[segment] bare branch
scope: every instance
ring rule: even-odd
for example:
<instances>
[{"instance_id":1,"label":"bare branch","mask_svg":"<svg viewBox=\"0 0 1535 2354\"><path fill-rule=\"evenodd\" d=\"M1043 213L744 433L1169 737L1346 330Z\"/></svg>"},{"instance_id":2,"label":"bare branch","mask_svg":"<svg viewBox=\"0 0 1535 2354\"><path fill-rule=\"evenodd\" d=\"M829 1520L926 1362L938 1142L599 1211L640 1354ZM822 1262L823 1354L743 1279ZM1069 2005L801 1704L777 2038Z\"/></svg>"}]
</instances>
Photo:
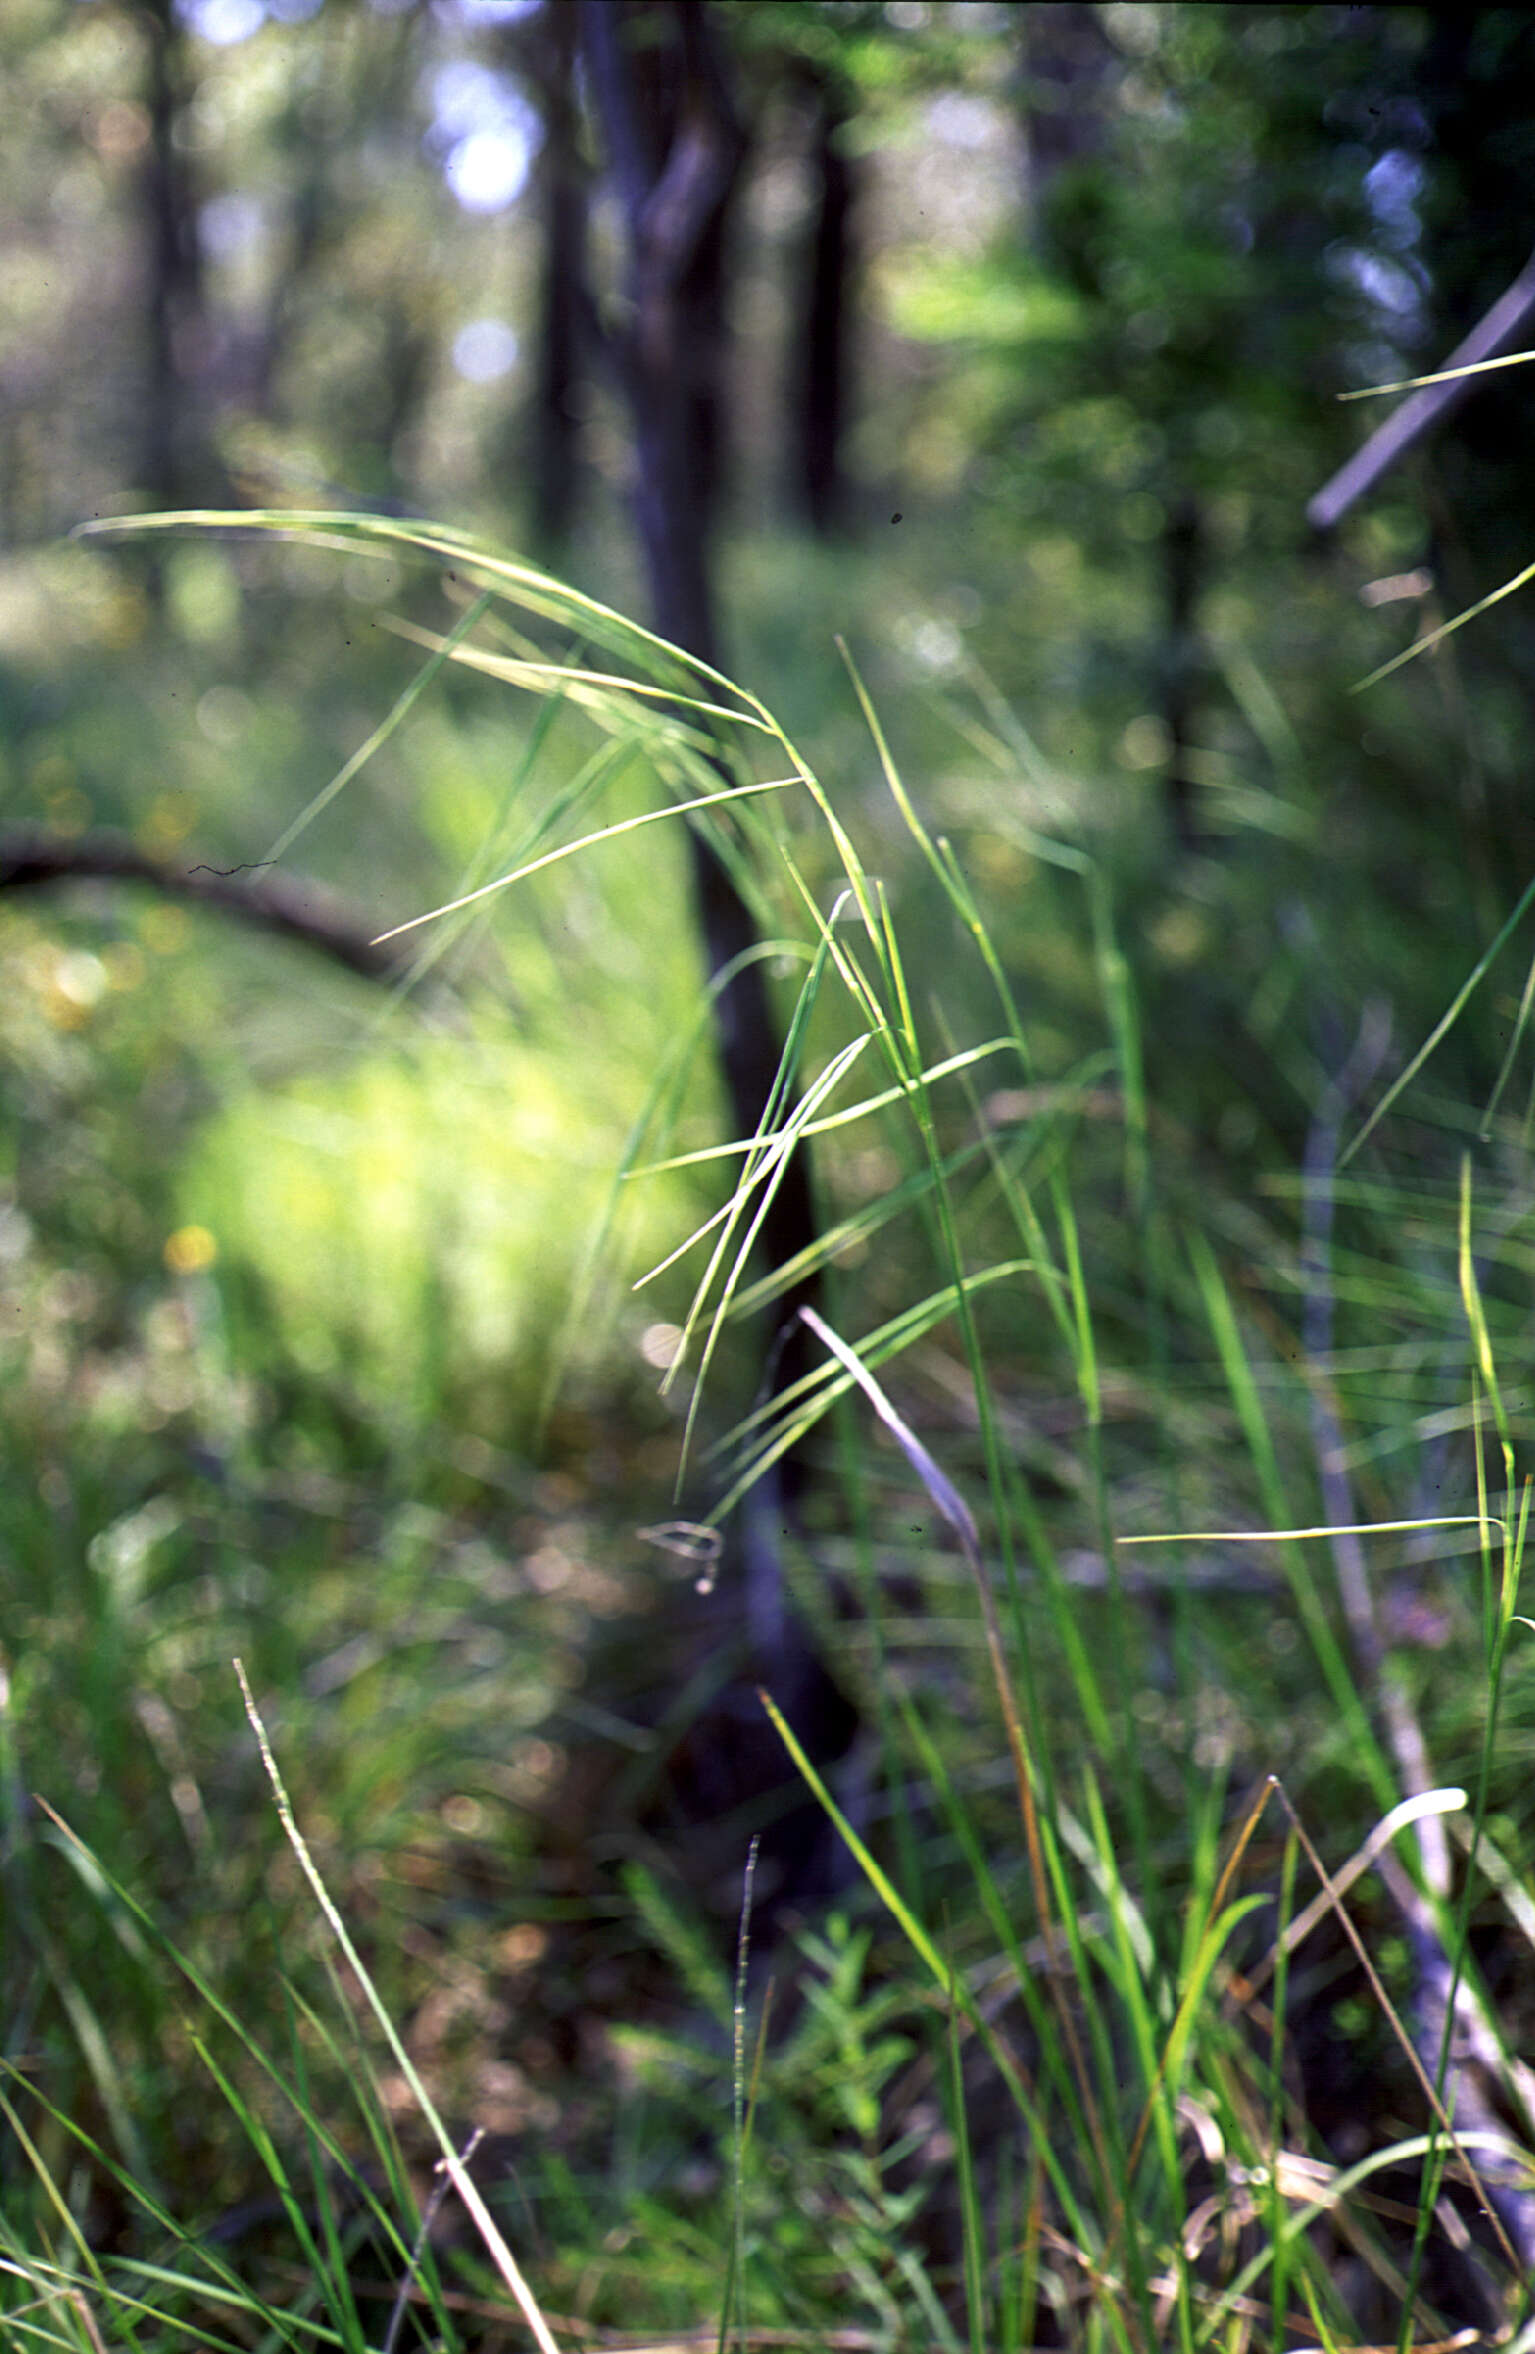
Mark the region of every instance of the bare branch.
<instances>
[{"instance_id":1,"label":"bare branch","mask_svg":"<svg viewBox=\"0 0 1535 2354\"><path fill-rule=\"evenodd\" d=\"M180 865L145 852L121 836L103 831L68 840L23 830L0 831L0 892L78 881L101 880L145 885L167 897L214 909L313 949L367 979L387 982L404 978L409 969L408 957L396 948L374 944L369 932L318 886L260 866L220 870L206 864Z\"/></svg>"},{"instance_id":2,"label":"bare branch","mask_svg":"<svg viewBox=\"0 0 1535 2354\"><path fill-rule=\"evenodd\" d=\"M1306 517L1317 532L1331 531L1360 499L1367 495L1406 451L1453 412L1479 384L1480 378L1461 376L1415 390L1309 502ZM1497 356L1515 342L1535 314L1535 258L1533 254L1516 279L1444 363L1445 370L1463 369Z\"/></svg>"}]
</instances>

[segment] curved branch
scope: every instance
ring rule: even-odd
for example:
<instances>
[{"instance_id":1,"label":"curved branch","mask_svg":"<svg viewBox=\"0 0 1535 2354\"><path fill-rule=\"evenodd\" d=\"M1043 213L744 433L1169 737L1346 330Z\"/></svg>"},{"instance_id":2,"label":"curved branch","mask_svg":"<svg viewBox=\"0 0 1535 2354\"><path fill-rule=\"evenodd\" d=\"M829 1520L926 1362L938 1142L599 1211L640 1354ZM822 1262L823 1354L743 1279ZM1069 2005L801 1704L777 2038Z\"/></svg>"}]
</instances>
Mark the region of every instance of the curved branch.
<instances>
[{"instance_id":1,"label":"curved branch","mask_svg":"<svg viewBox=\"0 0 1535 2354\"><path fill-rule=\"evenodd\" d=\"M409 969L408 956L395 946L376 944L363 927L320 887L259 866L221 870L199 863L188 868L143 851L124 837L103 831L68 840L25 830L0 830L0 892L85 880L141 883L170 898L217 910L311 948L368 980L388 982L403 979Z\"/></svg>"}]
</instances>

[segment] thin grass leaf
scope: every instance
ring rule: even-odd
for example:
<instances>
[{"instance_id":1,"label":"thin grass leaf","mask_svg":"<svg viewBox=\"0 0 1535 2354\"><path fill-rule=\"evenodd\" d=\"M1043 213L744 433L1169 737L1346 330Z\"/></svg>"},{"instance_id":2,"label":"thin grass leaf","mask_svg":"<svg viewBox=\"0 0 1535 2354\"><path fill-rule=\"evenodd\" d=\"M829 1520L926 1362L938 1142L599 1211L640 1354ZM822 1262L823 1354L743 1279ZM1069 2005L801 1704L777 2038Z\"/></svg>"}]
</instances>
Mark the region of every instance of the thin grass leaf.
<instances>
[{"instance_id":1,"label":"thin grass leaf","mask_svg":"<svg viewBox=\"0 0 1535 2354\"><path fill-rule=\"evenodd\" d=\"M869 1042L862 1036L849 1042L834 1055L806 1092L795 1111L782 1126L774 1125L778 1108L771 1100L765 1109L763 1125L752 1139L728 1148L732 1155L739 1149L747 1162L729 1199L634 1281L633 1290L640 1291L668 1272L718 1228L724 1231L695 1294L694 1308L685 1325L682 1355L713 1288L713 1279L723 1261L752 1192L766 1188L792 1147L814 1130L813 1108L833 1094Z\"/></svg>"},{"instance_id":2,"label":"thin grass leaf","mask_svg":"<svg viewBox=\"0 0 1535 2354\"><path fill-rule=\"evenodd\" d=\"M679 1488L690 1451L705 1382L736 1296L798 1140L800 1120L809 1118L818 1104L840 1084L842 1058L838 1057L811 1085L779 1136L764 1142L760 1164L748 1165L728 1206L730 1213L697 1292L666 1379L669 1383L680 1369L694 1328L702 1317L713 1280L734 1242L736 1250L714 1302L685 1421L678 1480ZM791 1023L775 1088L790 1085L802 1042L803 1022ZM748 1219L745 1211L760 1170L761 1197ZM771 1099L764 1112L764 1129L777 1115L777 1102ZM847 1051L848 1060L865 1042L857 1039ZM738 1243L734 1237L745 1222Z\"/></svg>"},{"instance_id":3,"label":"thin grass leaf","mask_svg":"<svg viewBox=\"0 0 1535 2354\"><path fill-rule=\"evenodd\" d=\"M722 1520L742 1494L790 1447L798 1444L825 1412L857 1385L852 1375L829 1366L815 1368L741 1420L715 1452L737 1451L745 1457L744 1467L733 1477L727 1494L714 1508L714 1518ZM952 1285L916 1303L864 1338L858 1352L865 1370L898 1355L955 1313L957 1301ZM1027 1261L1007 1261L968 1278L972 1293L1031 1271ZM747 1455L746 1442L761 1435L761 1444Z\"/></svg>"},{"instance_id":4,"label":"thin grass leaf","mask_svg":"<svg viewBox=\"0 0 1535 2354\"><path fill-rule=\"evenodd\" d=\"M1392 2004L1368 1950L1278 1776L1273 1778L1273 1787L1333 1911L1366 1976L1373 1998L1393 2033L1429 2105L1437 2129L1464 2164L1499 2245L1516 2275L1520 2263L1503 2223L1470 2156L1467 2143L1480 2137L1458 2134L1439 2090L1429 2078L1412 2038ZM1425 2136L1424 2148L1432 2153L1436 2136Z\"/></svg>"},{"instance_id":5,"label":"thin grass leaf","mask_svg":"<svg viewBox=\"0 0 1535 2354\"><path fill-rule=\"evenodd\" d=\"M770 1694L761 1689L757 1695L798 1771L836 1829L873 1890L890 1913L942 1993L950 1990L951 1980L936 1946L836 1802ZM1031 2093L1010 2054L1001 2045L962 1980L955 1989L971 2026L980 2036L1031 2133L1037 2135L1053 2185L1075 2229L1083 2229L1085 2222L1071 2185L1046 2136L1045 2120L1040 2116Z\"/></svg>"},{"instance_id":6,"label":"thin grass leaf","mask_svg":"<svg viewBox=\"0 0 1535 2354\"><path fill-rule=\"evenodd\" d=\"M1257 1389L1224 1280L1206 1241L1196 1233L1189 1236L1189 1249L1227 1383L1254 1464L1265 1509L1271 1521L1281 1528L1289 1518L1284 1508L1283 1487L1264 1403ZM1349 1732L1352 1753L1367 1772L1381 1807L1390 1807L1396 1795L1392 1777L1344 1655L1328 1619L1304 1555L1294 1542L1282 1545L1281 1562L1307 1636Z\"/></svg>"},{"instance_id":7,"label":"thin grass leaf","mask_svg":"<svg viewBox=\"0 0 1535 2354\"><path fill-rule=\"evenodd\" d=\"M894 1085L837 1112L822 1116L802 1127L801 1133L807 1140L832 1133L907 1100L910 1086ZM630 1172L634 1179L744 1156L752 1150L752 1140L732 1139L645 1164ZM924 1082L929 1085L968 1069L995 1055L1014 1051L1014 1041L1004 1036L949 1055L924 1070ZM791 943L774 943L751 953L780 955L791 952ZM972 1155L980 1147L970 1147L967 1154Z\"/></svg>"},{"instance_id":8,"label":"thin grass leaf","mask_svg":"<svg viewBox=\"0 0 1535 2354\"><path fill-rule=\"evenodd\" d=\"M987 1918L1010 1965L1021 1998L1037 2036L1043 2076L1065 2105L1070 2133L1078 2143L1087 2138L1087 2120L1080 2107L1077 2086L1058 2035L1054 2031L1054 2013L1039 1992L1037 1972L1025 1955L1012 1908L1005 1902L978 1833L953 1784L945 1761L907 1694L899 1695L902 1720L933 1791L938 1797L965 1859Z\"/></svg>"},{"instance_id":9,"label":"thin grass leaf","mask_svg":"<svg viewBox=\"0 0 1535 2354\"><path fill-rule=\"evenodd\" d=\"M523 2315L542 2354L559 2354L558 2346L504 2238L471 2178L459 2162L457 2151L384 2006L303 1839L241 1663L236 1661L236 1671L269 1781L282 1828L334 1938L356 1978L394 2058L438 2144L447 2173L477 2227L492 2260Z\"/></svg>"},{"instance_id":10,"label":"thin grass leaf","mask_svg":"<svg viewBox=\"0 0 1535 2354\"><path fill-rule=\"evenodd\" d=\"M954 1975L951 1963L950 1992L945 2028L949 2075L950 2111L953 2122L961 2222L962 2274L971 2354L983 2354L987 2341L987 2314L984 2282L988 2268L985 2223L978 2193L968 2122L965 2087L959 2047Z\"/></svg>"},{"instance_id":11,"label":"thin grass leaf","mask_svg":"<svg viewBox=\"0 0 1535 2354\"><path fill-rule=\"evenodd\" d=\"M607 727L632 732L635 724L634 702L656 706L663 719L674 711L696 714L703 721L721 721L761 732L770 732L755 715L652 681L591 670L583 665L504 655L461 643L466 631L461 623L448 638L397 617L384 616L384 626L404 641L433 651L433 669L445 659L543 698L558 690L571 704ZM703 754L717 747L718 738L704 729L686 729L681 738ZM476 604L475 619L489 606L493 592L485 590Z\"/></svg>"},{"instance_id":12,"label":"thin grass leaf","mask_svg":"<svg viewBox=\"0 0 1535 2354\"><path fill-rule=\"evenodd\" d=\"M1446 638L1523 588L1535 575L1535 563L1531 563L1503 584L1437 628L1423 634L1408 647L1356 683L1351 692L1362 693L1442 643Z\"/></svg>"},{"instance_id":13,"label":"thin grass leaf","mask_svg":"<svg viewBox=\"0 0 1535 2354\"><path fill-rule=\"evenodd\" d=\"M753 1888L760 1841L754 1834L748 1848L739 1921L732 2017L731 2261L721 2301L721 2315L717 2344L718 2354L724 2354L733 2326L741 2348L747 2343L745 2304L746 2242L744 2187L746 2139L745 2110L745 2018Z\"/></svg>"},{"instance_id":14,"label":"thin grass leaf","mask_svg":"<svg viewBox=\"0 0 1535 2354\"><path fill-rule=\"evenodd\" d=\"M1036 1804L1031 1756L1009 1674L1001 1627L970 1509L909 1431L864 1367L853 1373L845 1347L809 1308L800 1312L876 1407L956 1535L970 1570L982 1617L989 1664L1006 1731L1042 1934L1051 1946L1055 1933L1046 1860L1048 1842L1042 1835ZM953 1252L956 1302L972 1366L981 1425L994 1457L995 1441L983 1371L951 1220L946 1219L946 1239ZM1052 1967L1050 1984L1058 1999L1061 2030L1077 2071L1085 2111L1094 2128L1094 2145L1102 2160L1103 2136L1096 2122L1096 2104L1071 2009ZM995 1493L1002 1488L993 1463ZM940 1192L940 1206L947 1212L947 1197Z\"/></svg>"},{"instance_id":15,"label":"thin grass leaf","mask_svg":"<svg viewBox=\"0 0 1535 2354\"><path fill-rule=\"evenodd\" d=\"M148 2190L143 2181L116 2161L77 2120L66 2115L8 2063L0 2061L0 2069L34 2101L151 2222L164 2237L185 2247L203 2268L197 2275L181 2274L130 2256L114 2258L113 2295L122 2296L118 2274L125 2272L193 2290L201 2297L249 2311L270 2330L277 2330L277 2316L266 2308L258 2293L248 2288L218 2251L179 2223L167 2207ZM0 2093L0 2113L9 2114Z\"/></svg>"},{"instance_id":16,"label":"thin grass leaf","mask_svg":"<svg viewBox=\"0 0 1535 2354\"><path fill-rule=\"evenodd\" d=\"M1535 359L1535 352L1519 351L1394 382L1344 390L1334 396L1339 402L1345 403L1400 393L1480 375L1495 370L1525 364Z\"/></svg>"},{"instance_id":17,"label":"thin grass leaf","mask_svg":"<svg viewBox=\"0 0 1535 2354\"><path fill-rule=\"evenodd\" d=\"M1346 1167L1452 1027L1535 898L1535 879L1525 887L1514 909L1454 997L1448 1009L1386 1092L1347 1147L1338 1154L1337 1166L1339 1171Z\"/></svg>"},{"instance_id":18,"label":"thin grass leaf","mask_svg":"<svg viewBox=\"0 0 1535 2354\"><path fill-rule=\"evenodd\" d=\"M727 788L655 810L642 812L522 863L488 883L411 918L375 936L369 944L377 947L488 899L569 858L652 825L686 816L705 808L784 790L802 781L797 777L764 780Z\"/></svg>"},{"instance_id":19,"label":"thin grass leaf","mask_svg":"<svg viewBox=\"0 0 1535 2354\"><path fill-rule=\"evenodd\" d=\"M276 865L301 835L317 820L383 745L396 732L423 693L491 605L492 591L484 591L465 611L448 636L441 641L383 719L334 776L280 834L261 864Z\"/></svg>"},{"instance_id":20,"label":"thin grass leaf","mask_svg":"<svg viewBox=\"0 0 1535 2354\"><path fill-rule=\"evenodd\" d=\"M1466 1515L1426 1515L1398 1521L1310 1525L1305 1527L1162 1532L1118 1536L1114 1542L1121 1548L1150 1547L1171 1544L1279 1544L1337 1537L1413 1533L1452 1527L1498 1528L1504 1524L1495 1517L1478 1513Z\"/></svg>"}]
</instances>

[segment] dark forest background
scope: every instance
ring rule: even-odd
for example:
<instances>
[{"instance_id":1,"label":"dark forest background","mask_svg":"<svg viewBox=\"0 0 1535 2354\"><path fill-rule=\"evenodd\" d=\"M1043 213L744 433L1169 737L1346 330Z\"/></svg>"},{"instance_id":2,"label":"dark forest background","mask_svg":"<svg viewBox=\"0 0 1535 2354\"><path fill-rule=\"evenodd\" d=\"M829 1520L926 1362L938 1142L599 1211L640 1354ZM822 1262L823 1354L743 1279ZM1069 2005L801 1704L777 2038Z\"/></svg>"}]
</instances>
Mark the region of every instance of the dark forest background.
<instances>
[{"instance_id":1,"label":"dark forest background","mask_svg":"<svg viewBox=\"0 0 1535 2354\"><path fill-rule=\"evenodd\" d=\"M1535 558L1527 373L1515 364L1433 394L1413 439L1371 441L1413 377L1534 343L1535 18L1520 10L827 0L10 0L0 15L0 2070L0 2308L19 2345L521 2344L486 2250L433 2195L416 2087L360 2020L360 1959L421 2073L569 2344L632 2344L698 2328L842 2346L1513 2344L1535 2255L1526 2069L1534 1684L1517 1594L1530 1414L1530 631L1515 583ZM731 1201L742 1151L866 1033L849 1116L786 1155L702 1381L687 1237ZM1397 1801L1464 1785L1479 1838L1401 1836L1290 1950L1280 1932L1318 1887L1267 1774L1336 1873ZM331 1969L239 1706L240 1655L358 1954ZM863 1348L905 1432L830 1385L802 1305ZM657 806L780 777L788 758L824 795L651 825ZM871 1867L788 1770L755 1685L774 1692ZM468 895L565 840L628 827L480 902ZM735 1943L751 1836L760 1836L756 1961ZM782 735L744 737L718 672L761 699Z\"/></svg>"}]
</instances>

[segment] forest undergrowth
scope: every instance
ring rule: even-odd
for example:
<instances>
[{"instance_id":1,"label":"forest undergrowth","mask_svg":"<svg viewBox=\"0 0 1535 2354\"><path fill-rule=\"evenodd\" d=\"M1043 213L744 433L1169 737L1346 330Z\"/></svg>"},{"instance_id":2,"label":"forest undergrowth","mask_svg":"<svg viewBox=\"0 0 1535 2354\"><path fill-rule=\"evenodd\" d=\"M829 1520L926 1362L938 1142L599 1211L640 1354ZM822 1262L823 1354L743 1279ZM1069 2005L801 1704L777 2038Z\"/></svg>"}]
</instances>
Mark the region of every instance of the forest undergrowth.
<instances>
[{"instance_id":1,"label":"forest undergrowth","mask_svg":"<svg viewBox=\"0 0 1535 2354\"><path fill-rule=\"evenodd\" d=\"M17 2346L450 2348L705 2343L893 2348L1437 2346L1522 2343L1535 2244L1529 2044L1531 1623L1522 1615L1531 1214L1515 931L1412 923L1365 877L1365 828L1330 841L1290 751L1264 787L1270 824L1209 841L1172 873L1148 823L1114 838L980 670L949 681L943 714L974 765L939 831L849 656L844 694L867 732L856 775L819 775L762 703L597 603L460 535L371 519L268 515L239 531L398 568L421 670L376 731L378 798L342 769L267 850L295 861L345 793L327 873L405 962L382 984L313 967L300 1025L271 1008L274 948L212 941L212 915L112 898L6 916L4 1037L17 1074L0 1242L6 1389L0 2307ZM732 1560L712 1543L768 1461L795 1446L815 1470L789 1580L858 1731L824 1772L767 1691L751 1720L840 1857L821 1905L777 1905L771 1811L690 1816L680 1759L729 1677ZM720 1138L674 837L706 827L753 905L786 1021L780 1089L755 1138ZM819 1357L783 1396L755 1398L751 1338L798 1273L754 1261L761 1210L793 1152L812 1154L822 1217ZM421 820L432 860L399 849L399 813L428 759L455 779ZM1431 864L1405 810L1387 864Z\"/></svg>"}]
</instances>

